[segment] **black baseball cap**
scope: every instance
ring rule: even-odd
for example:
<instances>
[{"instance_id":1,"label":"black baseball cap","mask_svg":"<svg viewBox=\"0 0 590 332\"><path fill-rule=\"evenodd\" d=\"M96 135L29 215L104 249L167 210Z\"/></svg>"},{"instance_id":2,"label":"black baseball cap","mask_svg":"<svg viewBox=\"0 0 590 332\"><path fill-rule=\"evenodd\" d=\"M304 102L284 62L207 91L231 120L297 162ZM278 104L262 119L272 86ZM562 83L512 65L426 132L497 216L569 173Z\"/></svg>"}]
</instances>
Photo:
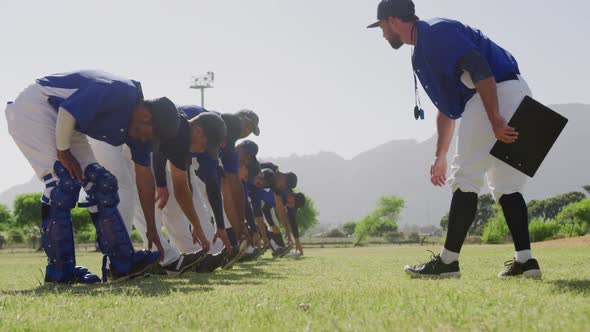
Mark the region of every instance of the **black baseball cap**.
<instances>
[{"instance_id":1,"label":"black baseball cap","mask_svg":"<svg viewBox=\"0 0 590 332\"><path fill-rule=\"evenodd\" d=\"M210 112L206 112L199 115L190 121L190 126L199 126L203 128L206 138L207 136L208 144L206 150L213 159L218 159L220 146L225 142L227 135L227 129L224 121L220 115Z\"/></svg>"},{"instance_id":2,"label":"black baseball cap","mask_svg":"<svg viewBox=\"0 0 590 332\"><path fill-rule=\"evenodd\" d=\"M390 17L410 18L411 17L418 19L415 13L415 6L412 0L383 0L378 4L377 22L366 27L369 28L374 28L379 27L379 22Z\"/></svg>"},{"instance_id":3,"label":"black baseball cap","mask_svg":"<svg viewBox=\"0 0 590 332\"><path fill-rule=\"evenodd\" d=\"M265 183L265 187L267 188L271 188L274 187L276 180L276 175L273 170L269 169L262 169L261 172L262 175Z\"/></svg>"},{"instance_id":4,"label":"black baseball cap","mask_svg":"<svg viewBox=\"0 0 590 332\"><path fill-rule=\"evenodd\" d=\"M252 123L253 124L255 128L254 128L253 132L255 136L259 136L260 135L259 122L259 118L255 112L251 110L245 109L244 109L237 112L237 115L243 119L248 121Z\"/></svg>"},{"instance_id":5,"label":"black baseball cap","mask_svg":"<svg viewBox=\"0 0 590 332\"><path fill-rule=\"evenodd\" d=\"M297 193L294 195L295 201L295 207L298 208L302 208L305 206L306 202L306 198L304 194L302 193Z\"/></svg>"},{"instance_id":6,"label":"black baseball cap","mask_svg":"<svg viewBox=\"0 0 590 332\"><path fill-rule=\"evenodd\" d=\"M166 97L144 101L146 108L152 115L152 145L153 153L156 154L159 152L162 145L173 140L180 140L181 137L186 139L188 132L186 127L181 127L182 118L175 105L171 100ZM189 149L187 152L188 153L190 149L190 141L187 141Z\"/></svg>"},{"instance_id":7,"label":"black baseball cap","mask_svg":"<svg viewBox=\"0 0 590 332\"><path fill-rule=\"evenodd\" d=\"M258 153L259 149L258 145L254 142L250 140L245 140L239 143L238 146L238 147L244 150L250 155L254 157L256 157Z\"/></svg>"},{"instance_id":8,"label":"black baseball cap","mask_svg":"<svg viewBox=\"0 0 590 332\"><path fill-rule=\"evenodd\" d=\"M286 183L288 188L290 189L294 189L297 185L298 179L296 174L292 172L285 174L286 176Z\"/></svg>"},{"instance_id":9,"label":"black baseball cap","mask_svg":"<svg viewBox=\"0 0 590 332\"><path fill-rule=\"evenodd\" d=\"M223 113L221 116L225 123L227 130L227 135L226 144L230 145L231 148L235 147L235 142L240 139L243 131L243 126L244 126L242 118L234 114L227 113Z\"/></svg>"}]
</instances>

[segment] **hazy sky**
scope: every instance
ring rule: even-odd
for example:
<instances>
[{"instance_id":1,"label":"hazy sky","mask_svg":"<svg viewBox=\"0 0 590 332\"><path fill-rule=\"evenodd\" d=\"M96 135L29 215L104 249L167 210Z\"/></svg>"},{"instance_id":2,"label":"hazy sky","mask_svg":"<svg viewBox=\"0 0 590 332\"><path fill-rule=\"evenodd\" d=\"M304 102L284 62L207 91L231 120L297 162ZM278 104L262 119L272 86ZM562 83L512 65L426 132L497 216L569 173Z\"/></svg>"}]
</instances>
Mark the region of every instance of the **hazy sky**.
<instances>
[{"instance_id":1,"label":"hazy sky","mask_svg":"<svg viewBox=\"0 0 590 332\"><path fill-rule=\"evenodd\" d=\"M410 63L410 47L405 47L396 54L385 41L378 29L367 30L364 26L375 21L377 0L284 0L88 1L19 1L3 2L0 23L2 46L0 68L0 103L2 107L36 78L53 73L81 69L101 69L141 81L147 98L165 95L180 104L200 103L199 91L187 89L190 77L211 70L216 72L216 87L206 93L206 108L231 113L241 108L251 108L260 115L262 136L257 138L262 156L287 156L293 154L309 154L324 150L335 152L347 158L393 139L410 138L424 140L433 134L435 109L422 94L427 120L418 122L413 119L413 87ZM424 18L439 16L457 19L478 28L514 54L536 97L544 103L590 102L588 87L590 48L586 45L590 24L586 17L590 7L588 1L504 0L484 1L462 0L416 0L418 15ZM0 116L0 149L4 162L0 176L0 191L29 179L34 174L7 133L5 116Z\"/></svg>"}]
</instances>

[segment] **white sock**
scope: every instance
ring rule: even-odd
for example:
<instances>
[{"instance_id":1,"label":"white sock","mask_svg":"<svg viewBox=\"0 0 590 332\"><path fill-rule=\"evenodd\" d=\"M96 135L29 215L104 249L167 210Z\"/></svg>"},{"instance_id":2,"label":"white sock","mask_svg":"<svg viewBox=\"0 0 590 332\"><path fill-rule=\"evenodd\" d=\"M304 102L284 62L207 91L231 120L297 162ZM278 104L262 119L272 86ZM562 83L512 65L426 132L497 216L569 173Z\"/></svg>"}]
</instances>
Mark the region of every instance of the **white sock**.
<instances>
[{"instance_id":1,"label":"white sock","mask_svg":"<svg viewBox=\"0 0 590 332\"><path fill-rule=\"evenodd\" d=\"M461 254L450 251L443 247L443 248L440 255L441 259L442 260L444 264L449 264L459 260L459 255Z\"/></svg>"},{"instance_id":2,"label":"white sock","mask_svg":"<svg viewBox=\"0 0 590 332\"><path fill-rule=\"evenodd\" d=\"M249 246L246 251L246 253L250 254L254 252L254 247L250 246Z\"/></svg>"},{"instance_id":3,"label":"white sock","mask_svg":"<svg viewBox=\"0 0 590 332\"><path fill-rule=\"evenodd\" d=\"M524 263L533 258L531 250L522 250L524 251L519 251L515 252L515 257L516 261L520 263Z\"/></svg>"}]
</instances>

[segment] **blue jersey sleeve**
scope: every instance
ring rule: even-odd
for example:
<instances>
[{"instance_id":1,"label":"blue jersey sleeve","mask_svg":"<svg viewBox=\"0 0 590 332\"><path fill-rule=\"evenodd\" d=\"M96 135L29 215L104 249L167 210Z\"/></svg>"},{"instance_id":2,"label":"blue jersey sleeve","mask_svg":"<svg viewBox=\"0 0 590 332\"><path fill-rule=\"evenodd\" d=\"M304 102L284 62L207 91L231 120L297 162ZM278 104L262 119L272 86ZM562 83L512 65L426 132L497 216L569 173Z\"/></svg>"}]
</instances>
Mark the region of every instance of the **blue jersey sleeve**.
<instances>
[{"instance_id":1,"label":"blue jersey sleeve","mask_svg":"<svg viewBox=\"0 0 590 332\"><path fill-rule=\"evenodd\" d=\"M225 173L232 174L239 174L239 156L237 151L235 148L227 147L222 149L220 158L224 169Z\"/></svg>"},{"instance_id":2,"label":"blue jersey sleeve","mask_svg":"<svg viewBox=\"0 0 590 332\"><path fill-rule=\"evenodd\" d=\"M450 79L455 78L458 72L458 68L459 62L468 51L478 47L470 40L466 34L462 32L459 26L450 22L439 22L431 27L427 34L423 35L424 41L425 55L428 63L433 71L443 75Z\"/></svg>"},{"instance_id":3,"label":"blue jersey sleeve","mask_svg":"<svg viewBox=\"0 0 590 332\"><path fill-rule=\"evenodd\" d=\"M263 216L262 207L262 201L260 193L261 190L253 185L248 183L246 186L247 191L248 189L248 193L252 205L253 213L255 217L261 217Z\"/></svg>"},{"instance_id":4,"label":"blue jersey sleeve","mask_svg":"<svg viewBox=\"0 0 590 332\"><path fill-rule=\"evenodd\" d=\"M131 152L132 160L137 164L146 167L151 167L151 159L150 157L152 149L151 141L143 142L136 140L132 139L128 139L126 143L129 147Z\"/></svg>"},{"instance_id":5,"label":"blue jersey sleeve","mask_svg":"<svg viewBox=\"0 0 590 332\"><path fill-rule=\"evenodd\" d=\"M219 180L219 175L217 169L218 162L210 157L207 153L199 153L195 155L200 166L196 171L196 175L206 184L206 190L209 202L213 211L215 221L217 229L224 229L223 200Z\"/></svg>"}]
</instances>

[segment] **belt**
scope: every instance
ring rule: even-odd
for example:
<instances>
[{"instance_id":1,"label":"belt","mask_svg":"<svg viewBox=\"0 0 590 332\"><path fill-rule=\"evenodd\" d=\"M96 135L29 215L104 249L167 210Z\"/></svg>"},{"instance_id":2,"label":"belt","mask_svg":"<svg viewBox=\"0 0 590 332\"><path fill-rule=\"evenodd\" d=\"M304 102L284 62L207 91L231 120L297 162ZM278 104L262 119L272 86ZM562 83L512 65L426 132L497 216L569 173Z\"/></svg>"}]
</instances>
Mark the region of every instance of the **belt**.
<instances>
[{"instance_id":1,"label":"belt","mask_svg":"<svg viewBox=\"0 0 590 332\"><path fill-rule=\"evenodd\" d=\"M519 76L515 73L512 73L508 75L508 76L501 80L498 80L497 83L501 83L503 82L515 80L519 80L518 77Z\"/></svg>"}]
</instances>

